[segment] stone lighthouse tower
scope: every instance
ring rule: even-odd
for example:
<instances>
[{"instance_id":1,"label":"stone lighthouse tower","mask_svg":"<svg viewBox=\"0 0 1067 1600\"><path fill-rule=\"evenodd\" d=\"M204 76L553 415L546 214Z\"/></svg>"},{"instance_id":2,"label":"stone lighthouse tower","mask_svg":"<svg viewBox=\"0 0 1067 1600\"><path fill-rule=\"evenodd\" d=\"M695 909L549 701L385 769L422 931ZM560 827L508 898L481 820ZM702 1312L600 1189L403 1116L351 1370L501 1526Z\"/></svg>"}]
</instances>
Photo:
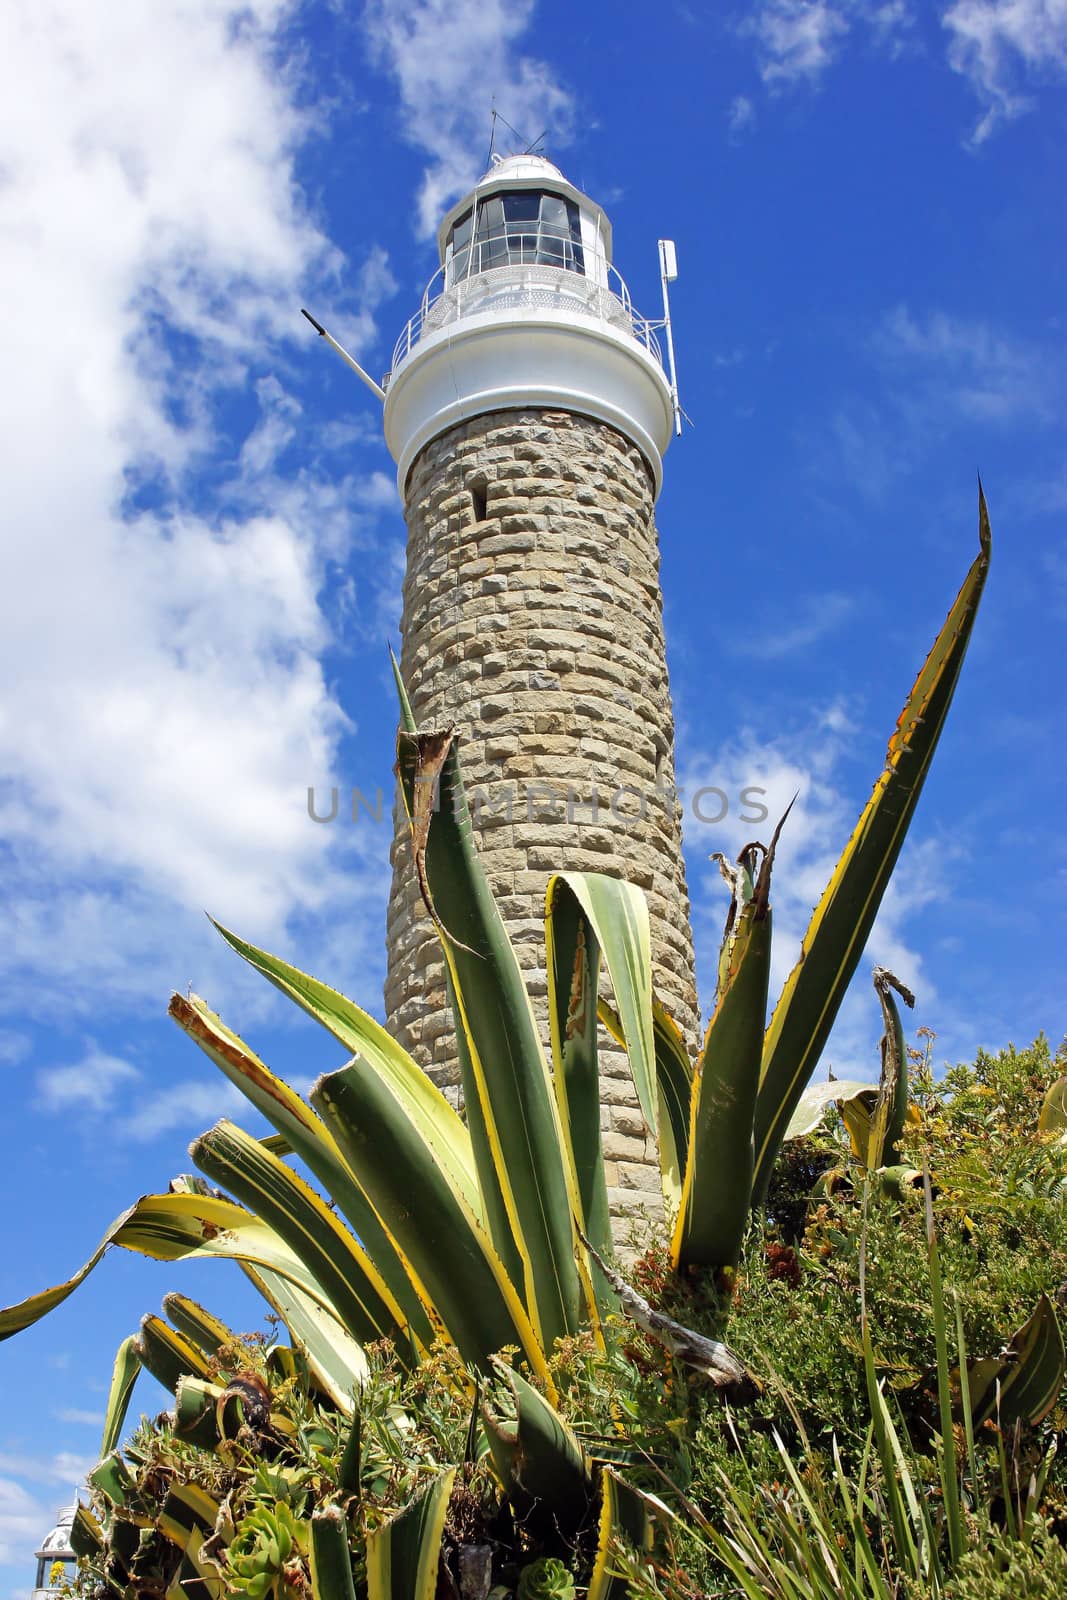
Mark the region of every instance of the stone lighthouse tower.
<instances>
[{"instance_id":1,"label":"stone lighthouse tower","mask_svg":"<svg viewBox=\"0 0 1067 1600\"><path fill-rule=\"evenodd\" d=\"M397 344L385 387L384 432L396 462L408 531L400 665L420 728L456 728L481 857L537 1007L546 993L542 922L547 878L561 868L610 872L640 885L649 900L657 991L691 1042L698 1023L691 933L674 778L673 724L665 656L654 509L676 412L654 326L638 315L612 262L612 229L604 212L543 157L526 154L496 160L474 189L443 218L438 236L441 266ZM403 815L397 823L388 929L390 963L385 996L391 1031L443 1087L459 1079L437 939L420 900ZM605 1051L602 1096L610 1198L616 1214L659 1194L658 1170L623 1062Z\"/></svg>"}]
</instances>

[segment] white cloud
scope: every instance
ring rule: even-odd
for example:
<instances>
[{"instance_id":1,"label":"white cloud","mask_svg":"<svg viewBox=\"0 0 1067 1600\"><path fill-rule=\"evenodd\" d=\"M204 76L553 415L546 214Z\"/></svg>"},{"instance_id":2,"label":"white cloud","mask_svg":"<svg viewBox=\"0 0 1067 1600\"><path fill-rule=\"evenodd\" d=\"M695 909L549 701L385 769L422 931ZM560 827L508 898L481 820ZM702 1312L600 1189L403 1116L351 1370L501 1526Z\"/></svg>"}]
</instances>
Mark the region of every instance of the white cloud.
<instances>
[{"instance_id":1,"label":"white cloud","mask_svg":"<svg viewBox=\"0 0 1067 1600\"><path fill-rule=\"evenodd\" d=\"M146 1097L132 1114L121 1119L117 1131L120 1138L136 1143L146 1143L174 1129L181 1129L196 1133L211 1125L221 1117L234 1114L246 1121L251 1114L247 1101L234 1086L227 1083L192 1080L176 1083L158 1093Z\"/></svg>"},{"instance_id":2,"label":"white cloud","mask_svg":"<svg viewBox=\"0 0 1067 1600\"><path fill-rule=\"evenodd\" d=\"M32 1557L37 1545L50 1529L57 1507L48 1507L44 1501L33 1496L22 1484L7 1476L0 1476L0 1565L20 1566L29 1577L33 1570Z\"/></svg>"},{"instance_id":3,"label":"white cloud","mask_svg":"<svg viewBox=\"0 0 1067 1600\"><path fill-rule=\"evenodd\" d=\"M63 1113L96 1119L107 1116L110 1137L121 1142L145 1143L175 1129L196 1132L226 1114L249 1115L247 1102L236 1087L222 1080L185 1079L157 1089L139 1068L90 1046L81 1062L44 1069L37 1076L36 1110L46 1114ZM99 1128L91 1125L92 1137L99 1137Z\"/></svg>"},{"instance_id":4,"label":"white cloud","mask_svg":"<svg viewBox=\"0 0 1067 1600\"><path fill-rule=\"evenodd\" d=\"M137 1069L124 1060L91 1047L80 1062L42 1070L37 1076L37 1108L47 1113L84 1112L99 1114L110 1110L123 1089L140 1077Z\"/></svg>"},{"instance_id":5,"label":"white cloud","mask_svg":"<svg viewBox=\"0 0 1067 1600\"><path fill-rule=\"evenodd\" d=\"M104 1420L104 1412L79 1408L59 1408L53 1414L57 1420L65 1423L97 1427L102 1427Z\"/></svg>"},{"instance_id":6,"label":"white cloud","mask_svg":"<svg viewBox=\"0 0 1067 1600\"><path fill-rule=\"evenodd\" d=\"M849 28L843 7L824 0L765 0L746 27L757 39L761 76L766 84L775 85L803 80L815 82L834 60Z\"/></svg>"},{"instance_id":7,"label":"white cloud","mask_svg":"<svg viewBox=\"0 0 1067 1600\"><path fill-rule=\"evenodd\" d=\"M902 304L884 317L872 340L875 353L894 373L906 373L913 397L932 412L949 410L969 421L996 423L1053 417L1057 414L1058 365L1046 348L1033 345L981 319L960 317L937 310L918 317Z\"/></svg>"},{"instance_id":8,"label":"white cloud","mask_svg":"<svg viewBox=\"0 0 1067 1600\"><path fill-rule=\"evenodd\" d=\"M566 143L570 135L574 101L545 61L517 53L517 43L532 21L536 0L370 0L364 21L374 57L397 79L407 140L430 154L419 197L419 227L422 235L431 235L448 203L471 187L483 170L490 140L490 98L503 118L531 141L546 131L551 149ZM501 128L498 147L510 149L513 137Z\"/></svg>"},{"instance_id":9,"label":"white cloud","mask_svg":"<svg viewBox=\"0 0 1067 1600\"><path fill-rule=\"evenodd\" d=\"M7 1065L13 1065L24 1059L31 1049L31 1042L27 1036L11 1029L0 1029L0 1064Z\"/></svg>"},{"instance_id":10,"label":"white cloud","mask_svg":"<svg viewBox=\"0 0 1067 1600\"><path fill-rule=\"evenodd\" d=\"M795 794L796 798L778 844L773 884L774 930L771 990L772 1006L794 965L811 914L850 835L861 805L846 790L842 769L854 731L845 707L835 702L813 717L810 725L794 734L766 740L750 729L714 753L683 753L679 772L701 997L706 1014L712 1001L718 949L728 898L717 864L708 858L717 850L732 858L754 837L767 841ZM932 844L909 845L887 892L855 977L824 1054L820 1076L831 1063L839 1076L876 1076L880 1014L868 984L873 964L887 965L917 991L928 1016L936 995L906 931L924 905L944 891L944 851ZM694 815L694 799L702 787L725 795L729 813L718 824L702 824ZM696 802L706 818L718 815L724 804L710 793ZM767 810L766 820L753 823L759 805Z\"/></svg>"},{"instance_id":11,"label":"white cloud","mask_svg":"<svg viewBox=\"0 0 1067 1600\"><path fill-rule=\"evenodd\" d=\"M2 321L0 353L11 404L0 446L8 558L0 615L0 672L10 691L0 717L0 824L10 844L10 928L2 962L9 976L47 977L73 1004L93 981L120 995L158 991L161 951L196 939L200 907L273 937L297 908L321 912L328 894L325 860L342 854L341 835L307 825L305 784L330 772L345 719L319 662L331 633L320 595L325 570L381 512L382 495L303 469L279 470L301 414L276 371L287 341L308 334L294 312L305 289L356 350L374 334L373 308L393 287L387 261L372 248L359 277L360 315L338 296L340 257L308 212L296 181L295 156L313 126L292 71L273 55L290 8L281 0L161 0L151 8L56 2L43 17L33 0L12 0L0 60L0 157L6 214L0 297L19 312ZM255 385L261 416L241 449L218 438L214 419L221 400ZM206 503L198 469L208 464L218 488ZM376 894L382 874L368 855Z\"/></svg>"},{"instance_id":12,"label":"white cloud","mask_svg":"<svg viewBox=\"0 0 1067 1600\"><path fill-rule=\"evenodd\" d=\"M1021 85L1037 75L1060 76L1067 72L1067 0L955 0L942 17L943 26L949 32L948 61L953 70L967 78L986 108L971 135L971 144L980 145L1002 121L1015 119L1033 107L1034 99Z\"/></svg>"},{"instance_id":13,"label":"white cloud","mask_svg":"<svg viewBox=\"0 0 1067 1600\"><path fill-rule=\"evenodd\" d=\"M73 1503L75 1486L84 1482L86 1475L96 1464L96 1455L77 1455L63 1450L48 1458L8 1453L0 1455L0 1566L9 1565L21 1569L31 1578L33 1571L32 1556L38 1545L54 1525L58 1510ZM39 1486L41 1493L31 1493L26 1484Z\"/></svg>"},{"instance_id":14,"label":"white cloud","mask_svg":"<svg viewBox=\"0 0 1067 1600\"><path fill-rule=\"evenodd\" d=\"M774 660L806 651L833 631L855 610L856 596L839 591L828 591L819 595L794 600L787 615L774 619L762 613L755 630L723 638L723 647L738 655Z\"/></svg>"},{"instance_id":15,"label":"white cloud","mask_svg":"<svg viewBox=\"0 0 1067 1600\"><path fill-rule=\"evenodd\" d=\"M732 142L738 142L755 124L755 110L752 100L744 95L737 95L732 100L727 113L728 134Z\"/></svg>"}]
</instances>

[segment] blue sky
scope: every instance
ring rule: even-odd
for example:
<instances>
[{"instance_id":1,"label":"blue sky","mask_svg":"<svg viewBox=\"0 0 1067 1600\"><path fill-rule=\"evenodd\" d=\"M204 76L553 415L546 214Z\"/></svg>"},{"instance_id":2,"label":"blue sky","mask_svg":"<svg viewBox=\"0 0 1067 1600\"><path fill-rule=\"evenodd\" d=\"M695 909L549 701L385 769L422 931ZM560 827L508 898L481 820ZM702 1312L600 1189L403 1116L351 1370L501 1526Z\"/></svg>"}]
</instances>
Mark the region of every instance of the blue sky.
<instances>
[{"instance_id":1,"label":"blue sky","mask_svg":"<svg viewBox=\"0 0 1067 1600\"><path fill-rule=\"evenodd\" d=\"M68 1275L129 1200L184 1169L188 1139L234 1106L228 1090L164 1019L169 990L193 985L298 1084L338 1062L328 1040L293 1019L220 948L203 909L380 1008L389 830L308 821L307 785L389 789L393 715L385 651L397 624L404 528L375 403L298 317L305 303L378 375L434 268L433 219L484 167L492 102L611 213L616 260L640 308L657 315L656 238L678 241L674 310L682 402L694 425L669 450L659 511L666 620L683 784L764 785L774 806L801 790L779 859L779 977L876 773L899 706L976 547L976 468L986 483L995 533L994 569L955 708L870 951L918 991L916 1022L936 1030L939 1061L1064 1029L1063 632L1067 609L1063 171L1067 3L1035 0L765 0L751 7L455 0L291 5L278 0L160 0L151 7L12 0L0 55L5 534L0 813L5 894L0 1065L4 1095L2 1304ZM166 1268L114 1255L60 1313L0 1352L0 1593L29 1588L29 1551L93 1453L113 1348L169 1287L185 1287L246 1327L260 1316L225 1267ZM733 817L719 828L690 826L686 847L705 990L724 902L707 854L742 842ZM829 1051L839 1073L873 1072L876 1011L863 974Z\"/></svg>"}]
</instances>

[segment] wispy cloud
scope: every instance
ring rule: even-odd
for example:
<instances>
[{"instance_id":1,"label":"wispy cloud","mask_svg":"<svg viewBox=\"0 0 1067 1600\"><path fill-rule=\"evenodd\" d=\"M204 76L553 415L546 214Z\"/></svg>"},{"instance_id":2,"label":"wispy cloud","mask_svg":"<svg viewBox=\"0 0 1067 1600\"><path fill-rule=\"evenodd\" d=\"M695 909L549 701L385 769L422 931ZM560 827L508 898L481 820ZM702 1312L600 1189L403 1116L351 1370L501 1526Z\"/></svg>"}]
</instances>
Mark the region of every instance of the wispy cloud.
<instances>
[{"instance_id":1,"label":"wispy cloud","mask_svg":"<svg viewBox=\"0 0 1067 1600\"><path fill-rule=\"evenodd\" d=\"M762 617L755 631L733 632L723 638L724 646L736 654L768 660L778 660L808 650L835 630L856 609L856 596L839 591L829 591L823 594L800 599L785 613L776 618Z\"/></svg>"},{"instance_id":2,"label":"wispy cloud","mask_svg":"<svg viewBox=\"0 0 1067 1600\"><path fill-rule=\"evenodd\" d=\"M976 422L1001 423L1026 419L1052 419L1057 413L1056 395L1061 385L1057 356L1046 344L1040 346L998 328L986 320L956 316L940 310L917 316L904 304L887 313L873 335L872 346L876 358L890 371L935 391L938 408L948 404L952 414Z\"/></svg>"},{"instance_id":3,"label":"wispy cloud","mask_svg":"<svg viewBox=\"0 0 1067 1600\"><path fill-rule=\"evenodd\" d=\"M102 1427L104 1420L104 1412L73 1407L56 1409L53 1414L57 1420L68 1424L98 1427Z\"/></svg>"},{"instance_id":4,"label":"wispy cloud","mask_svg":"<svg viewBox=\"0 0 1067 1600\"><path fill-rule=\"evenodd\" d=\"M0 1566L11 1565L26 1570L37 1544L53 1525L58 1509L72 1503L75 1486L81 1484L96 1462L96 1455L82 1455L64 1451L47 1457L8 1453L0 1455ZM33 1485L37 1493L26 1486Z\"/></svg>"},{"instance_id":5,"label":"wispy cloud","mask_svg":"<svg viewBox=\"0 0 1067 1600\"><path fill-rule=\"evenodd\" d=\"M80 1062L44 1069L37 1075L37 1108L47 1113L84 1112L99 1114L110 1111L121 1092L140 1076L138 1070L124 1060L91 1047Z\"/></svg>"},{"instance_id":6,"label":"wispy cloud","mask_svg":"<svg viewBox=\"0 0 1067 1600\"><path fill-rule=\"evenodd\" d=\"M846 485L876 504L883 501L901 475L913 471L931 449L960 428L973 438L978 428L1003 436L1055 427L1062 412L1065 390L1062 339L1055 334L1040 341L990 319L899 305L887 311L859 340L869 363L862 385L836 403L828 418L811 427L804 440L806 456L817 476ZM1056 478L1047 478L1026 487L1028 510L1056 510L1063 494Z\"/></svg>"},{"instance_id":7,"label":"wispy cloud","mask_svg":"<svg viewBox=\"0 0 1067 1600\"><path fill-rule=\"evenodd\" d=\"M1067 3L1063 0L955 0L941 20L949 35L948 58L951 68L969 81L985 108L969 139L975 147L984 142L1000 123L1017 118L1033 108L1035 101L1029 88L1043 77L1059 77L1067 73Z\"/></svg>"},{"instance_id":8,"label":"wispy cloud","mask_svg":"<svg viewBox=\"0 0 1067 1600\"><path fill-rule=\"evenodd\" d=\"M728 109L727 116L728 132L731 142L737 143L754 127L756 117L754 104L749 97L739 94L733 98Z\"/></svg>"},{"instance_id":9,"label":"wispy cloud","mask_svg":"<svg viewBox=\"0 0 1067 1600\"><path fill-rule=\"evenodd\" d=\"M731 857L754 836L767 839L793 797L797 797L781 837L775 870L775 930L771 989L773 1002L796 960L807 923L853 827L859 809L844 767L856 733L845 706L833 702L796 732L768 739L749 728L714 752L681 752L680 772L690 888L694 906L709 909L693 918L702 998L709 1001L727 896L711 852L719 850ZM909 845L883 903L858 972L823 1058L839 1075L872 1077L877 1075L878 1009L868 989L870 966L884 963L918 991L928 1016L936 997L909 933L922 907L945 891L945 853L933 844ZM731 798L729 812L717 826L701 826L693 817L692 798L701 787L713 787ZM769 814L760 826L744 820L736 800L744 789L763 791L759 801Z\"/></svg>"},{"instance_id":10,"label":"wispy cloud","mask_svg":"<svg viewBox=\"0 0 1067 1600\"><path fill-rule=\"evenodd\" d=\"M756 38L759 68L763 82L772 87L803 81L815 83L835 59L849 29L844 7L826 0L764 0L744 26Z\"/></svg>"},{"instance_id":11,"label":"wispy cloud","mask_svg":"<svg viewBox=\"0 0 1067 1600\"><path fill-rule=\"evenodd\" d=\"M79 1062L43 1069L37 1076L37 1110L49 1114L77 1112L80 1118L89 1118L92 1137L99 1137L99 1119L106 1117L110 1138L122 1142L145 1143L174 1130L194 1132L223 1115L247 1110L247 1103L231 1084L195 1079L182 1080L161 1089L147 1081L142 1071L125 1061L91 1047Z\"/></svg>"},{"instance_id":12,"label":"wispy cloud","mask_svg":"<svg viewBox=\"0 0 1067 1600\"><path fill-rule=\"evenodd\" d=\"M392 288L383 252L370 246L355 285L358 302L341 293L340 254L320 230L297 185L296 160L313 126L295 69L279 72L275 53L289 8L275 0L234 0L90 10L76 0L56 0L44 29L33 0L12 0L0 68L5 225L0 294L22 312L0 329L0 360L18 401L0 441L8 551L0 618L0 673L18 688L0 722L0 825L9 843L9 929L0 966L40 996L61 985L73 1005L94 981L119 996L159 989L158 952L198 938L200 907L275 937L298 908L320 912L342 875L321 870L343 848L339 835L308 827L301 798L309 778L330 772L347 722L321 664L332 626L322 592L328 569L384 512L317 458L291 461L300 407L269 367L284 371L286 341L303 336L293 313L304 289L358 351L375 336L374 309ZM243 445L217 430L217 411L255 386L260 413Z\"/></svg>"},{"instance_id":13,"label":"wispy cloud","mask_svg":"<svg viewBox=\"0 0 1067 1600\"><path fill-rule=\"evenodd\" d=\"M447 204L474 184L484 167L489 141L491 101L506 120L532 141L546 129L554 150L569 141L573 114L573 97L546 61L520 53L519 42L531 24L536 0L371 0L364 15L367 36L375 58L396 78L407 140L430 155L419 194L419 223L422 234L430 235Z\"/></svg>"}]
</instances>

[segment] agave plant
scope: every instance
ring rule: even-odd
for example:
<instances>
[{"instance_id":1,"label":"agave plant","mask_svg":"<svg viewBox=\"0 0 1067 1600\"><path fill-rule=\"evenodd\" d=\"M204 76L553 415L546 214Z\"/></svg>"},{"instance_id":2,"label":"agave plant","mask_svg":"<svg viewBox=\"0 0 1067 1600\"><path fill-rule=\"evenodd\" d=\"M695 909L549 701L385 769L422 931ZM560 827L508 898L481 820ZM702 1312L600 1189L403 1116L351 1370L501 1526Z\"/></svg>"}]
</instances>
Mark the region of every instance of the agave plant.
<instances>
[{"instance_id":1,"label":"agave plant","mask_svg":"<svg viewBox=\"0 0 1067 1600\"><path fill-rule=\"evenodd\" d=\"M611 1337L610 1311L648 1312L607 1266L612 1240L599 1126L598 1023L624 1045L641 1111L658 1140L674 1267L733 1268L753 1212L763 1206L781 1143L831 1098L844 1099L861 1085L809 1086L823 1047L861 954L918 800L952 698L988 567L990 540L985 501L979 492L979 552L897 721L883 771L811 919L797 963L767 1021L774 838L725 868L731 890L714 1012L697 1062L690 1063L678 1029L654 993L647 907L635 887L602 874L560 873L547 883L546 928L551 1064L545 1058L531 1002L475 849L454 738L416 730L402 686L397 769L410 820L415 871L443 950L456 1028L466 1122L375 1019L333 989L220 927L230 946L351 1051L349 1064L317 1080L307 1104L198 998L174 995L169 1013L276 1129L261 1140L222 1120L190 1147L201 1178L175 1179L167 1193L144 1196L114 1223L89 1261L71 1279L0 1313L0 1338L26 1328L70 1295L113 1243L163 1260L209 1256L236 1259L285 1323L318 1389L348 1411L366 1372L364 1345L388 1340L401 1363L413 1367L438 1339L450 1343L473 1372L491 1374L496 1353L510 1348L549 1401L554 1397L549 1361L555 1342L589 1327L600 1341ZM175 1307L173 1329L155 1318L119 1352L105 1446L113 1448L139 1362L178 1385L177 1412L208 1427L222 1402L204 1368L202 1337L214 1337L188 1306ZM614 1526L642 1524L621 1483L605 1471L599 1477L603 1550ZM719 1382L733 1385L740 1371L723 1346L704 1340L696 1357ZM686 1359L687 1334L661 1317L645 1324ZM517 1375L528 1414L547 1402ZM610 978L615 1007L597 1000L602 966ZM322 1192L287 1162L298 1156Z\"/></svg>"}]
</instances>

